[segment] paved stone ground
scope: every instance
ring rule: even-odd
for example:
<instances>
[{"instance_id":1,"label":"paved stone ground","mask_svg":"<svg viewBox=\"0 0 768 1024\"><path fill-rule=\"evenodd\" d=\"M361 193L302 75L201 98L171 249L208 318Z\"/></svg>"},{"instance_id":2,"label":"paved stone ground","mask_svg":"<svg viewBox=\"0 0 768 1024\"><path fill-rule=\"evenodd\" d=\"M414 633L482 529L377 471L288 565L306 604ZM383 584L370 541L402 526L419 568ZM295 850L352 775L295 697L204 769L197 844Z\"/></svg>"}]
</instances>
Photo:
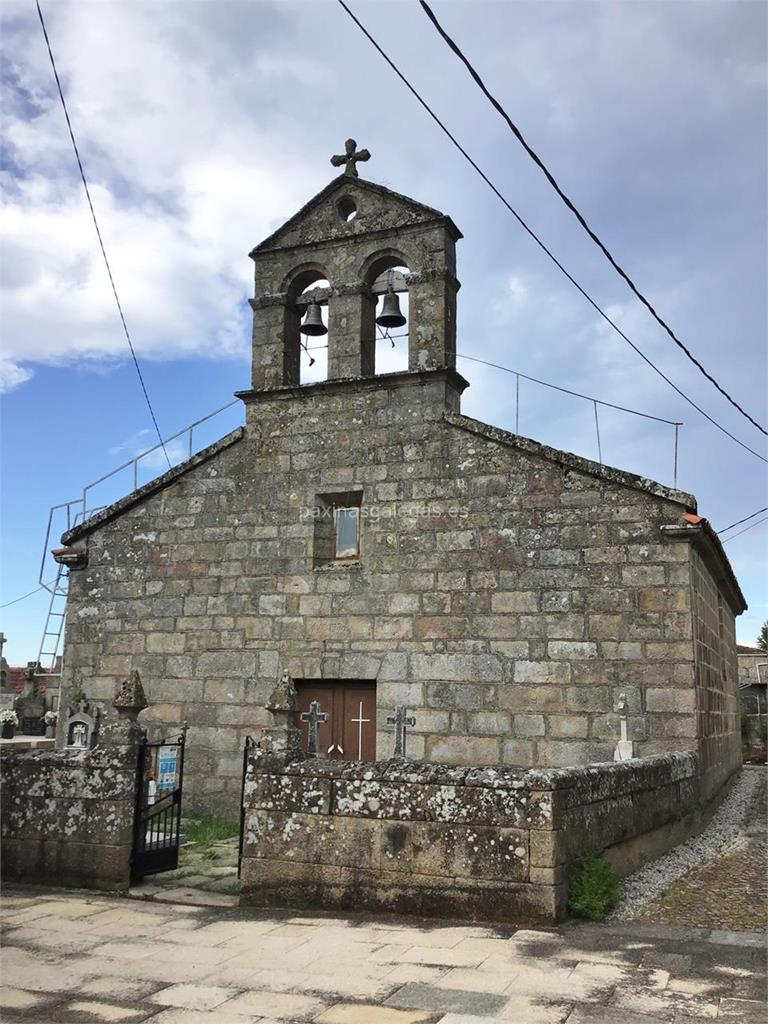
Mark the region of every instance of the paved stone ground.
<instances>
[{"instance_id":1,"label":"paved stone ground","mask_svg":"<svg viewBox=\"0 0 768 1024\"><path fill-rule=\"evenodd\" d=\"M239 883L237 878L238 838L234 837L206 845L190 844L181 847L179 853L179 866L176 870L150 876L131 889L130 896L140 899L157 899L171 902L226 906L236 906L239 898Z\"/></svg>"},{"instance_id":2,"label":"paved stone ground","mask_svg":"<svg viewBox=\"0 0 768 1024\"><path fill-rule=\"evenodd\" d=\"M634 914L634 919L661 922L675 925L747 931L768 928L768 820L766 816L766 773L761 770L761 783L754 793L741 833L720 852L670 885L660 896L650 901Z\"/></svg>"},{"instance_id":3,"label":"paved stone ground","mask_svg":"<svg viewBox=\"0 0 768 1024\"><path fill-rule=\"evenodd\" d=\"M154 1024L423 1024L649 1024L719 1020L756 1024L765 1020L765 952L763 935L674 928L646 923L572 924L550 930L458 926L389 918L302 915L144 902L85 894L35 893L17 888L2 898L4 987L0 991L3 1024L88 1024L150 1021Z\"/></svg>"}]
</instances>

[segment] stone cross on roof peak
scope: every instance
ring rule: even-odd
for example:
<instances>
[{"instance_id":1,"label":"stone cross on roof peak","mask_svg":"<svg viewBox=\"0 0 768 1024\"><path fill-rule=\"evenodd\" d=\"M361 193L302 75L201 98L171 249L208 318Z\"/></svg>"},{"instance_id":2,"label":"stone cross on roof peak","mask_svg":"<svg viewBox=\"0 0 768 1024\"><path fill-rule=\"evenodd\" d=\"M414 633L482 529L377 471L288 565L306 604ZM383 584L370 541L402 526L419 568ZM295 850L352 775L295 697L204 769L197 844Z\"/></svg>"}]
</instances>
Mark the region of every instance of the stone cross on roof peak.
<instances>
[{"instance_id":1,"label":"stone cross on roof peak","mask_svg":"<svg viewBox=\"0 0 768 1024\"><path fill-rule=\"evenodd\" d=\"M335 167L339 167L345 164L344 174L351 176L357 177L358 173L356 165L356 161L366 161L370 159L371 154L367 149L357 150L357 142L353 139L347 139L345 145L345 154L332 156L330 162Z\"/></svg>"}]
</instances>

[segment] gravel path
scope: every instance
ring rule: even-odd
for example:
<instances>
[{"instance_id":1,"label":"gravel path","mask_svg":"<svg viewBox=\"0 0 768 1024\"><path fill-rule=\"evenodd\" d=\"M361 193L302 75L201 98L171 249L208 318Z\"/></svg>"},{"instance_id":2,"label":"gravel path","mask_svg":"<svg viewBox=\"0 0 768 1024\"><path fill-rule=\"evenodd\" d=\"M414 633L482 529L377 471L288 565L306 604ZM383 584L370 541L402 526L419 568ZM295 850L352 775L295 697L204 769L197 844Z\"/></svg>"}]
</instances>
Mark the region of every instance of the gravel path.
<instances>
[{"instance_id":1,"label":"gravel path","mask_svg":"<svg viewBox=\"0 0 768 1024\"><path fill-rule=\"evenodd\" d=\"M746 768L728 796L711 820L706 830L625 879L621 901L611 918L615 920L650 919L670 923L714 928L751 930L765 927L764 913L765 899L761 899L761 890L765 889L766 840L765 811L767 773L764 768Z\"/></svg>"}]
</instances>

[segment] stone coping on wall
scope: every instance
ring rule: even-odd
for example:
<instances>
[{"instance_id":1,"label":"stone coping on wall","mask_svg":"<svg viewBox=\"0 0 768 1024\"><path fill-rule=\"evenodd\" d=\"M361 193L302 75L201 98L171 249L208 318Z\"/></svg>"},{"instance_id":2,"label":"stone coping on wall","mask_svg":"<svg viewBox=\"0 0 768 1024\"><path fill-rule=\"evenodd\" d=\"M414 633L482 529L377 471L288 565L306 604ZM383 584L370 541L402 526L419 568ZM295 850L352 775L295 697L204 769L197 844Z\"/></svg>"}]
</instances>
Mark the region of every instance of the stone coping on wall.
<instances>
[{"instance_id":1,"label":"stone coping on wall","mask_svg":"<svg viewBox=\"0 0 768 1024\"><path fill-rule=\"evenodd\" d=\"M290 760L279 768L280 774L333 779L358 779L429 785L471 786L498 789L564 790L573 789L580 802L601 799L608 793L615 795L645 788L652 782L665 784L696 776L696 754L684 752L671 752L640 758L634 758L618 762L598 762L586 765L562 768L521 768L506 766L462 766L395 758L369 763L312 758ZM268 774L274 771L270 763L261 764L261 756L257 748L250 761L256 771Z\"/></svg>"},{"instance_id":2,"label":"stone coping on wall","mask_svg":"<svg viewBox=\"0 0 768 1024\"><path fill-rule=\"evenodd\" d=\"M17 735L12 738L6 739L0 739L0 750L10 750L15 751L49 749L55 748L55 739L51 738L37 736Z\"/></svg>"}]
</instances>

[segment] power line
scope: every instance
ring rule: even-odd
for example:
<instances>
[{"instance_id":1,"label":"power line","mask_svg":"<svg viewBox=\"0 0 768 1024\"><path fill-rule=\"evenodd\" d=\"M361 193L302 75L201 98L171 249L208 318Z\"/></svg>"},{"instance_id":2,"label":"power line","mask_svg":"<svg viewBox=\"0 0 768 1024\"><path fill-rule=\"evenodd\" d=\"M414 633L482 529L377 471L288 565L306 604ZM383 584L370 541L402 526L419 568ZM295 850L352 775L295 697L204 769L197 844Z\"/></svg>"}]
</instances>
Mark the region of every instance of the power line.
<instances>
[{"instance_id":1,"label":"power line","mask_svg":"<svg viewBox=\"0 0 768 1024\"><path fill-rule=\"evenodd\" d=\"M748 420L764 434L768 436L768 431L749 414L716 380L678 337L670 326L659 314L590 226L582 214L562 189L551 172L525 139L521 131L511 119L505 109L490 92L474 67L458 45L446 32L425 0L419 0L420 5L440 36L464 65L472 78L492 105L501 116L527 153L544 174L550 184L590 237L634 294L687 357L721 394Z\"/></svg>"},{"instance_id":2,"label":"power line","mask_svg":"<svg viewBox=\"0 0 768 1024\"><path fill-rule=\"evenodd\" d=\"M595 310L644 361L648 365L687 402L719 430L744 449L765 463L768 463L768 459L743 442L724 427L692 400L643 353L585 290L529 226L427 103L376 41L348 6L344 0L337 0L340 5L394 72L467 161L480 176L527 233Z\"/></svg>"},{"instance_id":3,"label":"power line","mask_svg":"<svg viewBox=\"0 0 768 1024\"><path fill-rule=\"evenodd\" d=\"M739 520L720 530L715 532L722 534L739 525L765 512L768 512L768 507L765 507L744 518Z\"/></svg>"},{"instance_id":4,"label":"power line","mask_svg":"<svg viewBox=\"0 0 768 1024\"><path fill-rule=\"evenodd\" d=\"M37 10L69 133L99 243L122 325L142 390L164 454L171 469L171 462L165 447L154 411L151 403L126 322L96 216L84 170L67 107L39 0L36 1Z\"/></svg>"},{"instance_id":5,"label":"power line","mask_svg":"<svg viewBox=\"0 0 768 1024\"><path fill-rule=\"evenodd\" d=\"M641 412L609 402L581 394L572 390L537 379L515 370L489 361L459 353L457 357L492 367L549 388L604 406L674 426L682 426L682 421L670 421L664 418Z\"/></svg>"},{"instance_id":6,"label":"power line","mask_svg":"<svg viewBox=\"0 0 768 1024\"><path fill-rule=\"evenodd\" d=\"M47 584L42 584L33 590L22 596L0 605L0 609L6 608L27 598L34 595L34 594L55 582L54 580L50 580Z\"/></svg>"},{"instance_id":7,"label":"power line","mask_svg":"<svg viewBox=\"0 0 768 1024\"><path fill-rule=\"evenodd\" d=\"M727 543L732 540L751 529L768 521L768 516L764 517L764 518L752 523L748 526L734 534L730 537L723 540L722 543Z\"/></svg>"}]
</instances>

